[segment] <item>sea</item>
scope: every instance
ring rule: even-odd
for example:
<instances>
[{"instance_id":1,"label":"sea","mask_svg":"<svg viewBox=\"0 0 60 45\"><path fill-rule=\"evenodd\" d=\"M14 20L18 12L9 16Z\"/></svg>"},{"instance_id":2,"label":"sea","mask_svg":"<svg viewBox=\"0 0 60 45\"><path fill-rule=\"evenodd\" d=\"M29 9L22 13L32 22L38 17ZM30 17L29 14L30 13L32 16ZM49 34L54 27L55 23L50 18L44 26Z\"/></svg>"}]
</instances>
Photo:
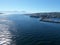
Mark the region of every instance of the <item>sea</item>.
<instances>
[{"instance_id":1,"label":"sea","mask_svg":"<svg viewBox=\"0 0 60 45\"><path fill-rule=\"evenodd\" d=\"M0 45L60 45L60 23L56 23L46 22L40 21L40 18L36 18L29 16L31 15L17 14L10 14L8 15L0 15Z\"/></svg>"}]
</instances>

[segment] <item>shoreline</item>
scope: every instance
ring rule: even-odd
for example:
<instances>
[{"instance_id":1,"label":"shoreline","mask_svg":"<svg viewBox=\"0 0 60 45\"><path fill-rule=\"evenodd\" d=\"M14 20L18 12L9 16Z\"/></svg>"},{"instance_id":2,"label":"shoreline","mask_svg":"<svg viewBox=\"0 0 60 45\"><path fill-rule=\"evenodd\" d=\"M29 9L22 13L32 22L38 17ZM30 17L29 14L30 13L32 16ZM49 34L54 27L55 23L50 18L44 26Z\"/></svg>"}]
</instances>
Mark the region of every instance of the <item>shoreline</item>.
<instances>
[{"instance_id":1,"label":"shoreline","mask_svg":"<svg viewBox=\"0 0 60 45\"><path fill-rule=\"evenodd\" d=\"M46 18L48 19L42 19L39 21L47 22L56 23L60 23L60 20L54 20L50 19Z\"/></svg>"}]
</instances>

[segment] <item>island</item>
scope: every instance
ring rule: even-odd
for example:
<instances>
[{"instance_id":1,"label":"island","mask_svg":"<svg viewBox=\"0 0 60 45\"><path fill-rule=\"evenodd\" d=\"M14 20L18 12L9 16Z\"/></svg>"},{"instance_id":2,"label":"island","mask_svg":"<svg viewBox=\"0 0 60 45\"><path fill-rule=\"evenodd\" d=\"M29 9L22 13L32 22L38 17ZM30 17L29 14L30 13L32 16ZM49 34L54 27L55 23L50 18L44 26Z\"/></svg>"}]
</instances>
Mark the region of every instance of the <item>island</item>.
<instances>
[{"instance_id":1,"label":"island","mask_svg":"<svg viewBox=\"0 0 60 45\"><path fill-rule=\"evenodd\" d=\"M4 14L5 13L0 13L0 14Z\"/></svg>"},{"instance_id":2,"label":"island","mask_svg":"<svg viewBox=\"0 0 60 45\"><path fill-rule=\"evenodd\" d=\"M60 12L47 12L43 13L35 13L27 14L25 15L30 15L30 17L37 18L41 19L39 20L45 22L46 22L59 23L60 23Z\"/></svg>"}]
</instances>

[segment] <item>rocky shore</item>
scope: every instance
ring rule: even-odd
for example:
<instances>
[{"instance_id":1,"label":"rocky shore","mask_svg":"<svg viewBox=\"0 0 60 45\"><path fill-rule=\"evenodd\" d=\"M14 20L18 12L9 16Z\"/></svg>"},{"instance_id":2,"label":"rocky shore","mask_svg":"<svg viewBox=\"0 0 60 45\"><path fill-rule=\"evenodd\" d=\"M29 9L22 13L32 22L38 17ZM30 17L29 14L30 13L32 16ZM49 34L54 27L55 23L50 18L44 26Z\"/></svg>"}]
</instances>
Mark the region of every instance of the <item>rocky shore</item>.
<instances>
[{"instance_id":1,"label":"rocky shore","mask_svg":"<svg viewBox=\"0 0 60 45\"><path fill-rule=\"evenodd\" d=\"M47 22L58 23L60 23L60 20L56 20L50 19L46 18L48 19L40 19L40 21Z\"/></svg>"},{"instance_id":2,"label":"rocky shore","mask_svg":"<svg viewBox=\"0 0 60 45\"><path fill-rule=\"evenodd\" d=\"M27 14L30 15L30 17L33 17L33 18L40 18L40 21L44 21L44 22L60 23L60 12L49 12L49 13L33 13L33 14ZM58 19L57 18L58 18ZM57 19L57 20L56 19Z\"/></svg>"}]
</instances>

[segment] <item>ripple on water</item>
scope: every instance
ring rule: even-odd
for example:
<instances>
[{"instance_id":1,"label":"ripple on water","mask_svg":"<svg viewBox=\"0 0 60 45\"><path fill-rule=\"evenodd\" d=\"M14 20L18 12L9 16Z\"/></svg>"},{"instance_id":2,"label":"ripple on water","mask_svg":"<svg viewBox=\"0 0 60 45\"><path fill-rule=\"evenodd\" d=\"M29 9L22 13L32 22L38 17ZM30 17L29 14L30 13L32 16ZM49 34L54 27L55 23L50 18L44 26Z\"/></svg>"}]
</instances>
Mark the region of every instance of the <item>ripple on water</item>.
<instances>
[{"instance_id":1,"label":"ripple on water","mask_svg":"<svg viewBox=\"0 0 60 45\"><path fill-rule=\"evenodd\" d=\"M13 43L12 36L13 36L9 30L10 30L11 26L13 23L12 21L6 20L0 20L0 45L16 45L11 43ZM11 28L11 30L12 30L12 29Z\"/></svg>"}]
</instances>

